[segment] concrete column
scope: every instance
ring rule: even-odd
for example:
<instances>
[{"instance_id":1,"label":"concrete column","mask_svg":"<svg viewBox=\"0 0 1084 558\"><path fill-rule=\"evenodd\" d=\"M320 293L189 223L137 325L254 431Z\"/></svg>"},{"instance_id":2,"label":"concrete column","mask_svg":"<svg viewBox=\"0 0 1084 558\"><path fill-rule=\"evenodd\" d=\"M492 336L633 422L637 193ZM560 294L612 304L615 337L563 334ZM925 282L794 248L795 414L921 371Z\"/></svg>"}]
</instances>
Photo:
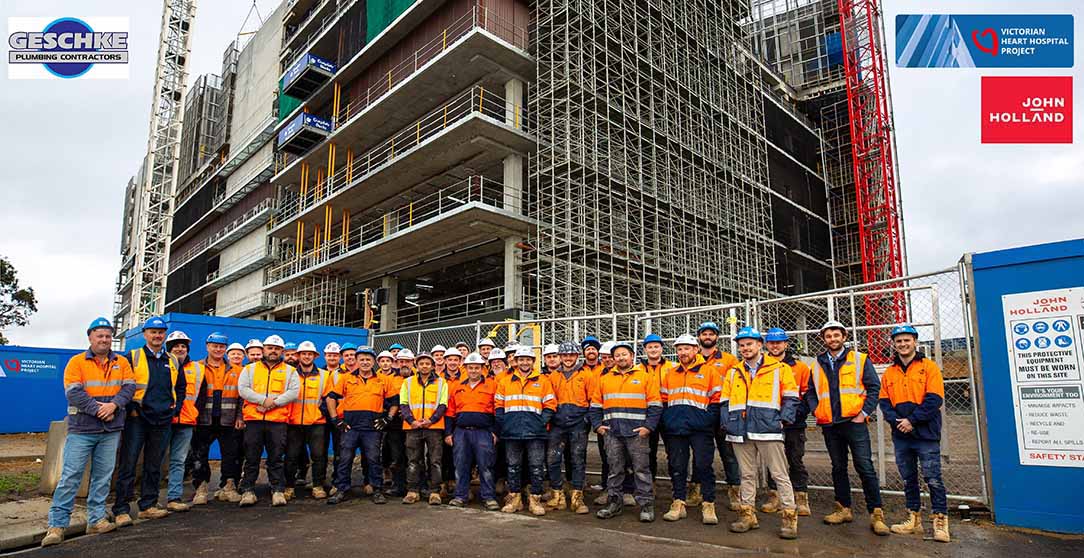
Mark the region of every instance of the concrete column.
<instances>
[{"instance_id":1,"label":"concrete column","mask_svg":"<svg viewBox=\"0 0 1084 558\"><path fill-rule=\"evenodd\" d=\"M387 289L388 303L381 306L379 327L381 332L391 331L397 328L398 294L399 280L397 277L387 276L382 279L382 287Z\"/></svg>"},{"instance_id":2,"label":"concrete column","mask_svg":"<svg viewBox=\"0 0 1084 558\"><path fill-rule=\"evenodd\" d=\"M518 237L509 237L504 240L504 309L522 308L522 276L520 272L522 261L522 250L516 246L522 239Z\"/></svg>"},{"instance_id":3,"label":"concrete column","mask_svg":"<svg viewBox=\"0 0 1084 558\"><path fill-rule=\"evenodd\" d=\"M515 213L523 213L522 203L523 197L523 157L518 154L513 154L505 157L503 161L503 209Z\"/></svg>"},{"instance_id":4,"label":"concrete column","mask_svg":"<svg viewBox=\"0 0 1084 558\"><path fill-rule=\"evenodd\" d=\"M517 79L512 79L505 83L506 111L505 119L507 124L516 128L521 128L524 108L524 83Z\"/></svg>"}]
</instances>

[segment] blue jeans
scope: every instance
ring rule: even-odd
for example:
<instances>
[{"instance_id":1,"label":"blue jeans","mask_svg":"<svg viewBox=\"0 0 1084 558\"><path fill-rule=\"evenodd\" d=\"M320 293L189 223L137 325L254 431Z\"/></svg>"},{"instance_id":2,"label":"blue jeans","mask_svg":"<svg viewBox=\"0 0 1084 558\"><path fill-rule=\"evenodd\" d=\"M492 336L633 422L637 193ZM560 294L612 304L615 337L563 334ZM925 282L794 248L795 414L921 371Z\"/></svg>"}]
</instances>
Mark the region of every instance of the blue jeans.
<instances>
[{"instance_id":1,"label":"blue jeans","mask_svg":"<svg viewBox=\"0 0 1084 558\"><path fill-rule=\"evenodd\" d=\"M193 435L194 427L189 425L174 424L169 437L169 465L167 501L181 501L183 494L183 483L185 468L185 462L189 452Z\"/></svg>"},{"instance_id":2,"label":"blue jeans","mask_svg":"<svg viewBox=\"0 0 1084 558\"><path fill-rule=\"evenodd\" d=\"M691 452L694 469L694 479L701 484L702 497L704 502L715 502L714 442L713 435L707 432L695 432L688 435L677 435L667 434L663 436L668 459L668 467L671 478L674 499L685 501L687 497L688 464Z\"/></svg>"},{"instance_id":3,"label":"blue jeans","mask_svg":"<svg viewBox=\"0 0 1084 558\"><path fill-rule=\"evenodd\" d=\"M566 474L569 479L573 490L583 490L585 484L586 462L586 455L588 439L587 425L583 424L570 428L551 425L548 441L548 471L551 489L562 490ZM567 452L571 467L562 474L562 465Z\"/></svg>"},{"instance_id":4,"label":"blue jeans","mask_svg":"<svg viewBox=\"0 0 1084 558\"><path fill-rule=\"evenodd\" d=\"M130 514L130 502L134 494L135 470L140 454L144 457L142 471L142 476L138 506L141 511L158 505L161 474L161 467L168 444L172 424L152 425L140 416L127 416L122 434L120 455L117 473L115 501L112 508L114 515Z\"/></svg>"},{"instance_id":5,"label":"blue jeans","mask_svg":"<svg viewBox=\"0 0 1084 558\"><path fill-rule=\"evenodd\" d=\"M472 467L477 466L479 473L480 496L483 501L495 500L495 481L493 469L496 457L495 450L495 445L492 432L485 429L471 429L459 427L455 429L453 436L453 444L452 449L454 465L454 472L457 479L454 497L466 501L469 495L471 474Z\"/></svg>"},{"instance_id":6,"label":"blue jeans","mask_svg":"<svg viewBox=\"0 0 1084 558\"><path fill-rule=\"evenodd\" d=\"M831 460L835 500L845 507L851 507L851 497L850 480L847 469L849 451L853 458L854 468L861 480L867 508L871 512L876 508L882 507L879 480L873 464L869 429L865 423L854 423L850 421L822 427L822 431Z\"/></svg>"},{"instance_id":7,"label":"blue jeans","mask_svg":"<svg viewBox=\"0 0 1084 558\"><path fill-rule=\"evenodd\" d=\"M946 489L942 481L940 445L939 441L923 440L894 436L893 441L896 463L900 474L904 481L907 509L918 512L921 508L920 488L918 478L919 465L921 466L922 476L926 483L930 494L933 513L947 513L947 504Z\"/></svg>"},{"instance_id":8,"label":"blue jeans","mask_svg":"<svg viewBox=\"0 0 1084 558\"><path fill-rule=\"evenodd\" d=\"M109 494L111 480L115 465L117 448L120 438L120 431L111 433L91 434L69 433L66 438L63 454L63 465L62 474L54 493L52 503L48 515L48 527L68 528L76 496L88 461L92 462L87 503L87 515L88 525L92 525L106 518L105 504Z\"/></svg>"},{"instance_id":9,"label":"blue jeans","mask_svg":"<svg viewBox=\"0 0 1084 558\"><path fill-rule=\"evenodd\" d=\"M725 430L719 429L715 434L715 440L717 449L722 462L724 471L726 484L736 487L741 485L741 479L740 468L732 446L730 442L726 441L726 434ZM694 482L702 482L694 477Z\"/></svg>"},{"instance_id":10,"label":"blue jeans","mask_svg":"<svg viewBox=\"0 0 1084 558\"><path fill-rule=\"evenodd\" d=\"M523 479L522 475L523 455L525 449L527 454L527 463L531 494L540 496L544 490L544 467L546 448L546 440L538 439L516 440L505 440L506 455L508 470L507 486L509 493L521 493Z\"/></svg>"},{"instance_id":11,"label":"blue jeans","mask_svg":"<svg viewBox=\"0 0 1084 558\"><path fill-rule=\"evenodd\" d=\"M367 482L377 491L381 491L383 487L383 477L381 443L382 433L374 430L351 429L341 433L339 457L336 464L334 483L339 492L346 493L351 487L351 473L353 460L356 450L361 449L362 456L368 464L368 477Z\"/></svg>"}]
</instances>

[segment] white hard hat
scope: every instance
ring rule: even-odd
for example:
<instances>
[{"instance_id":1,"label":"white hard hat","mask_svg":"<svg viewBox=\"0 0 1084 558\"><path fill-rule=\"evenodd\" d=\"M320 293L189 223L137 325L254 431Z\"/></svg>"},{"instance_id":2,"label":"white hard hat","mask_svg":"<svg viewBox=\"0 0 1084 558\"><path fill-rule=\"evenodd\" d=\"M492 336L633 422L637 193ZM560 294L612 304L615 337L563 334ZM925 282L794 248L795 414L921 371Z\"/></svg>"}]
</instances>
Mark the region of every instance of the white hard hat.
<instances>
[{"instance_id":1,"label":"white hard hat","mask_svg":"<svg viewBox=\"0 0 1084 558\"><path fill-rule=\"evenodd\" d=\"M483 365L485 364L485 360L480 354L476 352L472 352L464 359L464 364L476 364Z\"/></svg>"},{"instance_id":2,"label":"white hard hat","mask_svg":"<svg viewBox=\"0 0 1084 558\"><path fill-rule=\"evenodd\" d=\"M168 344L175 342L182 341L188 343L192 341L183 331L179 330L175 330L169 334L166 338L165 342Z\"/></svg>"},{"instance_id":3,"label":"white hard hat","mask_svg":"<svg viewBox=\"0 0 1084 558\"><path fill-rule=\"evenodd\" d=\"M524 357L537 358L532 348L524 345L519 347L516 351L514 356L517 358L520 357Z\"/></svg>"},{"instance_id":4,"label":"white hard hat","mask_svg":"<svg viewBox=\"0 0 1084 558\"><path fill-rule=\"evenodd\" d=\"M556 344L548 344L543 348L542 355L544 356L552 354L559 354L559 346Z\"/></svg>"},{"instance_id":5,"label":"white hard hat","mask_svg":"<svg viewBox=\"0 0 1084 558\"><path fill-rule=\"evenodd\" d=\"M446 350L444 356L446 358L450 356L457 356L463 359L463 351L455 347L450 348Z\"/></svg>"},{"instance_id":6,"label":"white hard hat","mask_svg":"<svg viewBox=\"0 0 1084 558\"><path fill-rule=\"evenodd\" d=\"M478 342L478 347L486 346L495 347L497 347L496 346L495 342L491 339L487 337L482 339Z\"/></svg>"},{"instance_id":7,"label":"white hard hat","mask_svg":"<svg viewBox=\"0 0 1084 558\"><path fill-rule=\"evenodd\" d=\"M379 354L377 358L390 358L394 359L396 357L389 353L391 352L386 350L379 353Z\"/></svg>"},{"instance_id":8,"label":"white hard hat","mask_svg":"<svg viewBox=\"0 0 1084 558\"><path fill-rule=\"evenodd\" d=\"M280 348L284 347L285 343L281 337L277 335L269 335L263 342L263 346L276 346Z\"/></svg>"},{"instance_id":9,"label":"white hard hat","mask_svg":"<svg viewBox=\"0 0 1084 558\"><path fill-rule=\"evenodd\" d=\"M674 343L673 343L675 347L679 345L683 345L700 346L696 338L689 334L682 334L675 339Z\"/></svg>"},{"instance_id":10,"label":"white hard hat","mask_svg":"<svg viewBox=\"0 0 1084 558\"><path fill-rule=\"evenodd\" d=\"M506 358L506 354L503 350L498 348L494 348L489 352L488 360L503 360Z\"/></svg>"},{"instance_id":11,"label":"white hard hat","mask_svg":"<svg viewBox=\"0 0 1084 558\"><path fill-rule=\"evenodd\" d=\"M610 355L612 354L612 350L615 344L615 341L607 341L601 345L601 347L599 350L599 354Z\"/></svg>"},{"instance_id":12,"label":"white hard hat","mask_svg":"<svg viewBox=\"0 0 1084 558\"><path fill-rule=\"evenodd\" d=\"M398 360L413 360L415 357L414 353L410 350L404 348L399 351L395 357Z\"/></svg>"},{"instance_id":13,"label":"white hard hat","mask_svg":"<svg viewBox=\"0 0 1084 558\"><path fill-rule=\"evenodd\" d=\"M835 320L831 320L824 323L821 327L819 333L823 334L826 330L831 329L839 329L846 333L847 329L841 322Z\"/></svg>"},{"instance_id":14,"label":"white hard hat","mask_svg":"<svg viewBox=\"0 0 1084 558\"><path fill-rule=\"evenodd\" d=\"M302 341L298 346L297 352L304 352L306 351L314 353L318 353L315 344L310 341Z\"/></svg>"},{"instance_id":15,"label":"white hard hat","mask_svg":"<svg viewBox=\"0 0 1084 558\"><path fill-rule=\"evenodd\" d=\"M439 345L435 345L430 351L430 355L431 354L439 352L444 353L448 350L443 346L438 344Z\"/></svg>"},{"instance_id":16,"label":"white hard hat","mask_svg":"<svg viewBox=\"0 0 1084 558\"><path fill-rule=\"evenodd\" d=\"M234 350L238 350L245 351L245 347L240 344L240 343L235 342L231 344L230 344L227 350L227 352Z\"/></svg>"},{"instance_id":17,"label":"white hard hat","mask_svg":"<svg viewBox=\"0 0 1084 558\"><path fill-rule=\"evenodd\" d=\"M331 353L337 354L341 352L341 346L337 343L331 342L326 344L324 348L324 354Z\"/></svg>"},{"instance_id":18,"label":"white hard hat","mask_svg":"<svg viewBox=\"0 0 1084 558\"><path fill-rule=\"evenodd\" d=\"M263 343L258 339L250 339L245 347L246 350L252 348L263 348Z\"/></svg>"}]
</instances>

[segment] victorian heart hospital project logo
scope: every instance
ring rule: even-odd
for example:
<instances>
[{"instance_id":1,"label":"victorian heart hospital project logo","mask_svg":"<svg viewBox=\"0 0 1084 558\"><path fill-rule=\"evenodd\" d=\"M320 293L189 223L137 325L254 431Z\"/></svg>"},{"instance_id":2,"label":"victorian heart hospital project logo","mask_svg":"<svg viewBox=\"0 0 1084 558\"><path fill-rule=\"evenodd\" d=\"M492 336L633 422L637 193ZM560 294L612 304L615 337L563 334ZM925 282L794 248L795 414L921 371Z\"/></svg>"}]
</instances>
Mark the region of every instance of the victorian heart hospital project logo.
<instances>
[{"instance_id":1,"label":"victorian heart hospital project logo","mask_svg":"<svg viewBox=\"0 0 1084 558\"><path fill-rule=\"evenodd\" d=\"M1073 64L1074 35L1072 15L1049 15L1035 14L1019 15L997 14L954 15L946 14L901 14L896 17L896 62L899 67L948 68L1071 68Z\"/></svg>"},{"instance_id":2,"label":"victorian heart hospital project logo","mask_svg":"<svg viewBox=\"0 0 1084 558\"><path fill-rule=\"evenodd\" d=\"M8 79L69 79L82 77L88 79L128 79L128 38L129 20L125 17L101 17L89 18L9 17L8 22Z\"/></svg>"},{"instance_id":3,"label":"victorian heart hospital project logo","mask_svg":"<svg viewBox=\"0 0 1084 558\"><path fill-rule=\"evenodd\" d=\"M1072 143L1073 137L1072 120L1072 76L1021 77L1011 76L983 76L982 81L981 104L982 121L981 128L981 143Z\"/></svg>"}]
</instances>

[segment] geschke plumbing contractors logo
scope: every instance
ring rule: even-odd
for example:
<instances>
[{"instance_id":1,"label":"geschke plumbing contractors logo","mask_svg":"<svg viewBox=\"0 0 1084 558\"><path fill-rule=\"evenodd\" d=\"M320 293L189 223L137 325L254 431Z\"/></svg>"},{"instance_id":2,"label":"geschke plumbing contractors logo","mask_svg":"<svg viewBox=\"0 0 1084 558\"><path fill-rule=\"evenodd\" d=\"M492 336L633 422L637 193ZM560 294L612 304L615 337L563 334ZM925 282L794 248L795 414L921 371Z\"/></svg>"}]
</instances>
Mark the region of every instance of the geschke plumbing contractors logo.
<instances>
[{"instance_id":1,"label":"geschke plumbing contractors logo","mask_svg":"<svg viewBox=\"0 0 1084 558\"><path fill-rule=\"evenodd\" d=\"M125 79L129 77L128 63L129 59L128 42L129 20L125 17L9 17L8 22L8 79Z\"/></svg>"}]
</instances>

